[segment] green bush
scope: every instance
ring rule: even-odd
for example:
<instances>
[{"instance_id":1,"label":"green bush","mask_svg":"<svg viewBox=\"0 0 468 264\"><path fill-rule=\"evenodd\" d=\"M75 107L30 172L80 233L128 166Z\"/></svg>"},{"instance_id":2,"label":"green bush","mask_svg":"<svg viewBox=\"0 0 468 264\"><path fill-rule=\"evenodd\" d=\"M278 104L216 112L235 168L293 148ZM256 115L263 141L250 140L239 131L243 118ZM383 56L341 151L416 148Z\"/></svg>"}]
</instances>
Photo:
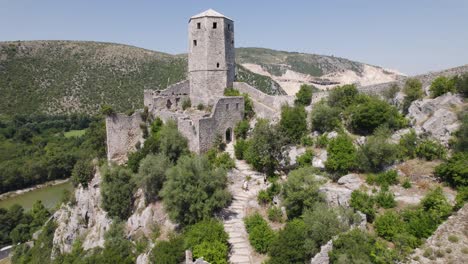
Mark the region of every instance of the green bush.
<instances>
[{"instance_id":1,"label":"green bush","mask_svg":"<svg viewBox=\"0 0 468 264\"><path fill-rule=\"evenodd\" d=\"M372 222L375 216L375 210L374 206L375 202L374 198L367 194L367 193L357 190L356 190L352 192L350 202L350 206L357 210L358 210L365 214L369 222Z\"/></svg>"},{"instance_id":2,"label":"green bush","mask_svg":"<svg viewBox=\"0 0 468 264\"><path fill-rule=\"evenodd\" d=\"M249 120L243 120L238 123L237 124L234 129L234 132L236 140L243 139L245 139L247 136L248 130L250 129L250 125L248 121Z\"/></svg>"},{"instance_id":3,"label":"green bush","mask_svg":"<svg viewBox=\"0 0 468 264\"><path fill-rule=\"evenodd\" d=\"M294 220L287 222L285 227L281 230L279 232L277 237L271 245L269 252L270 258L269 263L274 264L294 263L296 264L305 263L306 261L310 261L310 252L308 252L305 244L306 232L306 227L304 223L301 219L294 219Z\"/></svg>"},{"instance_id":4,"label":"green bush","mask_svg":"<svg viewBox=\"0 0 468 264\"><path fill-rule=\"evenodd\" d=\"M443 163L439 165L435 168L435 175L444 181L448 183L453 187L461 187L468 186L468 153L457 153L453 155L453 156Z\"/></svg>"},{"instance_id":5,"label":"green bush","mask_svg":"<svg viewBox=\"0 0 468 264\"><path fill-rule=\"evenodd\" d=\"M432 190L422 199L421 204L423 209L430 214L433 218L437 219L441 222L447 218L452 212L452 207L448 201L441 187L439 187L433 190Z\"/></svg>"},{"instance_id":6,"label":"green bush","mask_svg":"<svg viewBox=\"0 0 468 264\"><path fill-rule=\"evenodd\" d=\"M418 138L416 134L414 129L411 129L410 132L402 136L399 141L399 145L403 156L411 159L416 157L416 148L418 144Z\"/></svg>"},{"instance_id":7,"label":"green bush","mask_svg":"<svg viewBox=\"0 0 468 264\"><path fill-rule=\"evenodd\" d=\"M323 134L321 135L317 138L316 145L317 148L324 148L328 146L329 140L327 136L327 134Z\"/></svg>"},{"instance_id":8,"label":"green bush","mask_svg":"<svg viewBox=\"0 0 468 264\"><path fill-rule=\"evenodd\" d=\"M111 116L115 114L116 113L115 110L111 107L113 106L107 105L102 105L101 108L101 113L106 116Z\"/></svg>"},{"instance_id":9,"label":"green bush","mask_svg":"<svg viewBox=\"0 0 468 264\"><path fill-rule=\"evenodd\" d=\"M450 92L454 93L456 90L455 83L455 79L450 79L444 76L441 76L436 78L436 79L432 81L430 88L431 97L435 98L448 92Z\"/></svg>"},{"instance_id":10,"label":"green bush","mask_svg":"<svg viewBox=\"0 0 468 264\"><path fill-rule=\"evenodd\" d=\"M366 178L366 182L369 184L376 184L380 186L388 186L398 184L398 173L394 170L388 170L390 171L383 172L375 175L371 174Z\"/></svg>"},{"instance_id":11,"label":"green bush","mask_svg":"<svg viewBox=\"0 0 468 264\"><path fill-rule=\"evenodd\" d=\"M394 194L390 192L386 191L381 191L375 196L375 200L378 206L379 206L386 209L395 207L397 203L396 203Z\"/></svg>"},{"instance_id":12,"label":"green bush","mask_svg":"<svg viewBox=\"0 0 468 264\"><path fill-rule=\"evenodd\" d=\"M464 98L467 98L468 96L468 74L466 73L463 74L459 76L455 76L454 78L454 81L457 92L461 94Z\"/></svg>"},{"instance_id":13,"label":"green bush","mask_svg":"<svg viewBox=\"0 0 468 264\"><path fill-rule=\"evenodd\" d=\"M306 106L310 105L312 100L312 96L313 90L312 86L306 85L307 84L302 84L300 87L300 89L296 94L295 104L297 105L301 105Z\"/></svg>"},{"instance_id":14,"label":"green bush","mask_svg":"<svg viewBox=\"0 0 468 264\"><path fill-rule=\"evenodd\" d=\"M327 147L328 157L325 163L325 168L330 172L340 174L345 174L350 171L356 168L356 150L353 144L351 139L345 135L339 135L339 136L330 140Z\"/></svg>"},{"instance_id":15,"label":"green bush","mask_svg":"<svg viewBox=\"0 0 468 264\"><path fill-rule=\"evenodd\" d=\"M423 158L430 161L432 160L439 159L443 159L446 155L446 151L444 146L435 141L431 140L423 140L417 145L416 150L416 154L419 158Z\"/></svg>"},{"instance_id":16,"label":"green bush","mask_svg":"<svg viewBox=\"0 0 468 264\"><path fill-rule=\"evenodd\" d=\"M355 103L356 99L357 98L359 93L355 85L345 85L343 86L335 87L334 89L330 91L328 99L328 104L332 107L336 107L344 109L345 108Z\"/></svg>"},{"instance_id":17,"label":"green bush","mask_svg":"<svg viewBox=\"0 0 468 264\"><path fill-rule=\"evenodd\" d=\"M456 203L455 208L457 209L462 208L464 204L468 201L468 186L463 186L458 188L456 197L455 199Z\"/></svg>"},{"instance_id":18,"label":"green bush","mask_svg":"<svg viewBox=\"0 0 468 264\"><path fill-rule=\"evenodd\" d=\"M374 97L364 97L363 102L352 105L345 111L350 118L349 127L356 133L365 135L372 134L378 127L386 125L389 129L395 130L406 126L407 122L405 118L398 111L395 107L390 105L386 102Z\"/></svg>"},{"instance_id":19,"label":"green bush","mask_svg":"<svg viewBox=\"0 0 468 264\"><path fill-rule=\"evenodd\" d=\"M269 226L267 222L262 218L262 216L257 213L253 215L245 218L244 221L247 231L249 235L249 239L250 243L255 250L260 253L266 253L270 247L272 242L275 238L275 234L273 230Z\"/></svg>"},{"instance_id":20,"label":"green bush","mask_svg":"<svg viewBox=\"0 0 468 264\"><path fill-rule=\"evenodd\" d=\"M412 185L409 179L407 178L403 181L402 186L403 188L408 189L412 187Z\"/></svg>"},{"instance_id":21,"label":"green bush","mask_svg":"<svg viewBox=\"0 0 468 264\"><path fill-rule=\"evenodd\" d=\"M310 147L313 146L314 142L313 138L309 136L306 135L301 138L301 142L300 142L302 146Z\"/></svg>"},{"instance_id":22,"label":"green bush","mask_svg":"<svg viewBox=\"0 0 468 264\"><path fill-rule=\"evenodd\" d=\"M73 168L71 177L71 181L74 187L78 186L80 184L85 188L87 188L89 183L93 177L95 172L94 167L92 163L89 159L79 159L75 164Z\"/></svg>"},{"instance_id":23,"label":"green bush","mask_svg":"<svg viewBox=\"0 0 468 264\"><path fill-rule=\"evenodd\" d=\"M292 171L288 174L288 178L284 185L283 190L284 204L287 213L288 219L292 219L301 216L304 210L310 208L317 202L323 201L323 197L319 192L319 188L320 182L316 178L313 172L309 167L304 167Z\"/></svg>"},{"instance_id":24,"label":"green bush","mask_svg":"<svg viewBox=\"0 0 468 264\"><path fill-rule=\"evenodd\" d=\"M200 102L197 106L197 110L204 110L205 109L205 105L201 103Z\"/></svg>"},{"instance_id":25,"label":"green bush","mask_svg":"<svg viewBox=\"0 0 468 264\"><path fill-rule=\"evenodd\" d=\"M247 150L249 146L249 141L242 139L238 139L235 144L234 147L234 151L236 159L243 160L244 158L245 153Z\"/></svg>"},{"instance_id":26,"label":"green bush","mask_svg":"<svg viewBox=\"0 0 468 264\"><path fill-rule=\"evenodd\" d=\"M216 264L228 264L227 258L228 258L229 249L227 245L222 243L218 241L210 242L205 241L193 247L193 256L196 258L202 258L209 263Z\"/></svg>"},{"instance_id":27,"label":"green bush","mask_svg":"<svg viewBox=\"0 0 468 264\"><path fill-rule=\"evenodd\" d=\"M191 102L190 98L186 98L188 99L184 99L182 102L182 109L185 110L191 107Z\"/></svg>"},{"instance_id":28,"label":"green bush","mask_svg":"<svg viewBox=\"0 0 468 264\"><path fill-rule=\"evenodd\" d=\"M264 205L268 204L272 202L272 200L267 191L265 190L260 190L257 196L257 200L259 204Z\"/></svg>"},{"instance_id":29,"label":"green bush","mask_svg":"<svg viewBox=\"0 0 468 264\"><path fill-rule=\"evenodd\" d=\"M453 147L454 150L458 152L468 152L468 108L465 108L464 110L459 113L459 119L461 123L459 129L455 134L455 135L454 139L452 143ZM468 74L466 77L468 81Z\"/></svg>"},{"instance_id":30,"label":"green bush","mask_svg":"<svg viewBox=\"0 0 468 264\"><path fill-rule=\"evenodd\" d=\"M218 168L223 168L227 170L233 169L235 167L235 163L233 159L230 157L229 153L223 153L219 155L218 155L215 160L214 162L214 166Z\"/></svg>"},{"instance_id":31,"label":"green bush","mask_svg":"<svg viewBox=\"0 0 468 264\"><path fill-rule=\"evenodd\" d=\"M144 190L145 198L148 203L153 201L159 197L159 193L166 179L166 172L172 165L169 159L165 156L161 154L156 155L149 155L144 158L141 163L136 179L138 186Z\"/></svg>"},{"instance_id":32,"label":"green bush","mask_svg":"<svg viewBox=\"0 0 468 264\"><path fill-rule=\"evenodd\" d=\"M228 249L228 236L225 231L222 223L214 219L210 219L199 222L194 225L190 226L185 234L184 247L189 249L193 249L193 254L195 258L203 258L211 263L227 263Z\"/></svg>"},{"instance_id":33,"label":"green bush","mask_svg":"<svg viewBox=\"0 0 468 264\"><path fill-rule=\"evenodd\" d=\"M282 222L283 220L283 214L281 209L282 208L275 206L268 208L268 219L273 222Z\"/></svg>"},{"instance_id":34,"label":"green bush","mask_svg":"<svg viewBox=\"0 0 468 264\"><path fill-rule=\"evenodd\" d=\"M406 95L404 98L403 107L403 112L406 113L408 112L408 109L413 101L423 98L424 94L422 87L422 83L418 80L413 78L411 78L406 81L403 91Z\"/></svg>"},{"instance_id":35,"label":"green bush","mask_svg":"<svg viewBox=\"0 0 468 264\"><path fill-rule=\"evenodd\" d=\"M399 153L399 149L398 145L387 142L387 137L381 134L377 133L375 135L368 137L364 145L361 146L358 152L357 157L358 163L360 164L359 166L362 170L367 171L377 172L382 170L386 167L391 165L397 160Z\"/></svg>"},{"instance_id":36,"label":"green bush","mask_svg":"<svg viewBox=\"0 0 468 264\"><path fill-rule=\"evenodd\" d=\"M382 237L386 239L391 241L398 234L403 232L405 227L404 223L400 216L394 211L386 211L386 212L378 216L374 222L374 226L377 234Z\"/></svg>"},{"instance_id":37,"label":"green bush","mask_svg":"<svg viewBox=\"0 0 468 264\"><path fill-rule=\"evenodd\" d=\"M302 137L306 134L307 130L307 114L304 107L300 105L292 107L286 105L281 108L281 119L279 123L280 129L285 135L288 141L292 143L299 143Z\"/></svg>"},{"instance_id":38,"label":"green bush","mask_svg":"<svg viewBox=\"0 0 468 264\"><path fill-rule=\"evenodd\" d=\"M168 264L180 263L183 262L185 256L184 247L184 240L182 236L172 235L168 241L158 241L154 247L151 251L150 259L155 263Z\"/></svg>"},{"instance_id":39,"label":"green bush","mask_svg":"<svg viewBox=\"0 0 468 264\"><path fill-rule=\"evenodd\" d=\"M136 189L132 179L132 173L128 170L119 166L115 166L106 170L103 175L101 193L103 209L107 211L109 216L118 218L125 221L130 215L132 210L133 200L133 191Z\"/></svg>"},{"instance_id":40,"label":"green bush","mask_svg":"<svg viewBox=\"0 0 468 264\"><path fill-rule=\"evenodd\" d=\"M322 133L326 132L330 132L340 128L341 124L340 115L341 110L336 107L330 107L328 104L322 103L315 104L311 112L311 122L312 130L314 130Z\"/></svg>"},{"instance_id":41,"label":"green bush","mask_svg":"<svg viewBox=\"0 0 468 264\"><path fill-rule=\"evenodd\" d=\"M297 157L296 161L299 167L303 167L310 166L312 165L312 161L313 159L314 153L312 149L307 149L304 154L301 155Z\"/></svg>"},{"instance_id":42,"label":"green bush","mask_svg":"<svg viewBox=\"0 0 468 264\"><path fill-rule=\"evenodd\" d=\"M227 179L225 169L212 168L207 158L198 156L192 157L184 156L179 159L177 165L168 170L166 174L167 179L160 194L171 218L172 219L183 225L193 224L201 220L210 218L217 212L226 206L231 200L231 196L227 189Z\"/></svg>"}]
</instances>

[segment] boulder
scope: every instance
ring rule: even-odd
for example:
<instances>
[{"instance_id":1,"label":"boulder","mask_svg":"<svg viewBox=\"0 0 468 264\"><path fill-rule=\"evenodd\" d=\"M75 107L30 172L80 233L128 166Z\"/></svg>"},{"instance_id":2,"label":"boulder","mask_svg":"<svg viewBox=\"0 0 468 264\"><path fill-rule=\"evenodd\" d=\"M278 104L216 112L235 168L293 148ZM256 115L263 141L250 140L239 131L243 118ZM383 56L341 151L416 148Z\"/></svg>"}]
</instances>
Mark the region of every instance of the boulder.
<instances>
[{"instance_id":1,"label":"boulder","mask_svg":"<svg viewBox=\"0 0 468 264\"><path fill-rule=\"evenodd\" d=\"M329 240L328 243L322 246L321 247L320 252L315 255L311 260L311 264L328 264L329 262L329 258L328 254L333 248L333 240Z\"/></svg>"},{"instance_id":2,"label":"boulder","mask_svg":"<svg viewBox=\"0 0 468 264\"><path fill-rule=\"evenodd\" d=\"M358 174L349 174L340 178L337 183L329 182L323 185L319 188L319 192L323 193L328 204L332 206L349 206L349 199L350 201L352 191L360 188L365 182L360 178Z\"/></svg>"},{"instance_id":3,"label":"boulder","mask_svg":"<svg viewBox=\"0 0 468 264\"><path fill-rule=\"evenodd\" d=\"M396 131L390 138L390 142L395 143L393 144L398 144L402 136L407 134L411 132L412 131L408 128L406 128Z\"/></svg>"},{"instance_id":4,"label":"boulder","mask_svg":"<svg viewBox=\"0 0 468 264\"><path fill-rule=\"evenodd\" d=\"M326 150L322 150L318 152L317 155L314 156L312 162L312 166L317 168L324 169L325 167L325 163L327 160L327 152Z\"/></svg>"},{"instance_id":5,"label":"boulder","mask_svg":"<svg viewBox=\"0 0 468 264\"><path fill-rule=\"evenodd\" d=\"M358 174L347 174L339 179L337 182L340 185L351 190L354 190L359 188L364 182L360 177Z\"/></svg>"}]
</instances>

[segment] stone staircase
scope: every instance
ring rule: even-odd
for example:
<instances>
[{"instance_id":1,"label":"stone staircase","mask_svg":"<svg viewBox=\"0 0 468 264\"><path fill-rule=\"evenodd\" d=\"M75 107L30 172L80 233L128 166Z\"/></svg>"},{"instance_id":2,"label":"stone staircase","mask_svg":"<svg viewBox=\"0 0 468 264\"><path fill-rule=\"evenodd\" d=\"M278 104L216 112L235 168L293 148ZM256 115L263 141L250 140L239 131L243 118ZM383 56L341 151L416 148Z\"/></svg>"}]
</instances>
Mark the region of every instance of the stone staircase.
<instances>
[{"instance_id":1,"label":"stone staircase","mask_svg":"<svg viewBox=\"0 0 468 264\"><path fill-rule=\"evenodd\" d=\"M243 219L245 216L248 205L250 201L256 201L257 194L261 189L265 189L267 187L264 183L264 178L262 174L251 170L250 166L244 161L235 159L234 155L234 148L232 142L226 146L226 152L230 154L235 160L236 168L232 170L229 175L230 184L229 189L233 196L233 201L231 205L222 212L225 231L229 234L229 242L231 246L231 252L229 258L230 263L235 264L250 264L254 263L252 256L254 252L249 242L247 233L244 224ZM244 182L247 181L247 176L251 176L248 182L248 190L243 190Z\"/></svg>"}]
</instances>

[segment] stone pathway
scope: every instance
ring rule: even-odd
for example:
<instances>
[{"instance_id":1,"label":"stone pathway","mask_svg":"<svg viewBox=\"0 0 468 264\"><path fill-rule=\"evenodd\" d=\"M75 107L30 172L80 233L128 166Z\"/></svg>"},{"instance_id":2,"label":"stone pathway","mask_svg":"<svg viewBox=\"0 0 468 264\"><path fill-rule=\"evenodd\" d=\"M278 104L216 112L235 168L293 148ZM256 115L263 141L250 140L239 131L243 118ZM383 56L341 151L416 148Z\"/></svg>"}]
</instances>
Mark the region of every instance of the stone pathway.
<instances>
[{"instance_id":1,"label":"stone pathway","mask_svg":"<svg viewBox=\"0 0 468 264\"><path fill-rule=\"evenodd\" d=\"M261 189L265 189L267 187L264 183L263 174L253 171L245 161L235 159L233 145L232 143L227 145L226 152L230 154L235 160L236 167L229 175L230 184L229 189L233 196L233 201L231 205L222 212L225 231L229 234L229 242L231 245L231 252L229 258L230 263L235 264L254 264L252 256L254 252L248 240L248 236L243 222L249 202L256 203L257 194ZM250 179L248 183L248 190L243 190L243 186L248 176L250 176Z\"/></svg>"}]
</instances>

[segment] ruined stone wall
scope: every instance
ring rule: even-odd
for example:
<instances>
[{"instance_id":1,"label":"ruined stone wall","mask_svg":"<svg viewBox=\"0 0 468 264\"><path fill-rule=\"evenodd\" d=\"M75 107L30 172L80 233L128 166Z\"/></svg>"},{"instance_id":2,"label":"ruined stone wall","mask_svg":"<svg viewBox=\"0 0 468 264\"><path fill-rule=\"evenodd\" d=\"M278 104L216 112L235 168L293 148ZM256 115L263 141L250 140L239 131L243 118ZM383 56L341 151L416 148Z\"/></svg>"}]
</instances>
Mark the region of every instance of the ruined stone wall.
<instances>
[{"instance_id":1,"label":"ruined stone wall","mask_svg":"<svg viewBox=\"0 0 468 264\"><path fill-rule=\"evenodd\" d=\"M231 87L235 76L234 22L226 18L218 17L202 17L191 19L189 23L189 42L188 67L190 86L190 94L193 106L200 103L206 105L213 105L216 101L217 97L222 97L226 87ZM213 27L216 22L216 28Z\"/></svg>"},{"instance_id":2,"label":"ruined stone wall","mask_svg":"<svg viewBox=\"0 0 468 264\"><path fill-rule=\"evenodd\" d=\"M143 121L139 112L135 112L131 117L124 114L116 114L106 117L107 154L108 161L116 162L118 164L122 164L126 162L128 158L127 155L128 153L136 150L136 144L143 141L143 134L140 125Z\"/></svg>"},{"instance_id":3,"label":"ruined stone wall","mask_svg":"<svg viewBox=\"0 0 468 264\"><path fill-rule=\"evenodd\" d=\"M198 153L199 151L199 144L200 140L199 131L199 122L193 120L188 117L183 117L185 118L179 118L178 121L178 129L180 133L188 139L189 150Z\"/></svg>"},{"instance_id":4,"label":"ruined stone wall","mask_svg":"<svg viewBox=\"0 0 468 264\"><path fill-rule=\"evenodd\" d=\"M156 109L169 109L173 110L178 109L182 109L182 104L184 101L189 99L190 85L188 79L170 86L166 89L161 91L155 90L144 90L144 105L148 108L150 112Z\"/></svg>"},{"instance_id":5,"label":"ruined stone wall","mask_svg":"<svg viewBox=\"0 0 468 264\"><path fill-rule=\"evenodd\" d=\"M234 140L234 134L233 132L235 125L243 119L244 111L244 101L243 97L223 97L218 100L210 117L200 119L198 124L199 132L199 152L202 153L210 149L213 145L214 140L217 135L221 135L224 141L226 139L226 133L227 129L230 129L231 136L231 140Z\"/></svg>"}]
</instances>

